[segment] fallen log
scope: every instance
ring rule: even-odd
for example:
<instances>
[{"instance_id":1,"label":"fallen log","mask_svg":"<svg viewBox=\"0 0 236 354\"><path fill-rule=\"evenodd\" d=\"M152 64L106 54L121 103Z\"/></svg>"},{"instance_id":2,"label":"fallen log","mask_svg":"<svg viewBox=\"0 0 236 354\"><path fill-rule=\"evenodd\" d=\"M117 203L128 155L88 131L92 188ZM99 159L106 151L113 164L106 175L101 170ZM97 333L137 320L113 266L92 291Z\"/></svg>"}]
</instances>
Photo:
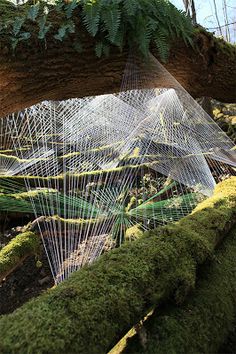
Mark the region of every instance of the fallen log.
<instances>
[{"instance_id":1,"label":"fallen log","mask_svg":"<svg viewBox=\"0 0 236 354\"><path fill-rule=\"evenodd\" d=\"M217 251L212 262L201 267L195 291L193 293L182 306L176 306L170 303L165 304L162 309L157 308L151 316L143 323L140 332L145 333L145 341L141 342L139 335L135 335L132 339L128 339L126 348L121 353L128 354L159 354L174 353L178 354L199 353L218 353L220 347L224 342L233 327L236 314L236 300L235 296L236 288L236 272L235 268L236 246L236 227L226 239L221 247Z\"/></svg>"},{"instance_id":2,"label":"fallen log","mask_svg":"<svg viewBox=\"0 0 236 354\"><path fill-rule=\"evenodd\" d=\"M34 233L30 232L26 232L18 235L13 239L4 247L0 251L0 282L10 274L17 268L22 265L25 259L32 255L36 255L36 254L40 253L41 244L40 243L40 239L38 235Z\"/></svg>"},{"instance_id":3,"label":"fallen log","mask_svg":"<svg viewBox=\"0 0 236 354\"><path fill-rule=\"evenodd\" d=\"M91 354L104 353L114 346L121 337L153 308L171 297L174 301L181 303L189 292L195 285L197 267L213 256L214 250L227 235L236 222L236 195L235 190L236 178L234 177L219 184L213 196L199 205L193 213L174 225L159 228L146 234L138 240L114 250L102 256L90 266L86 266L78 272L76 272L66 281L25 305L9 316L5 316L0 319L0 352L5 353L61 353L76 353Z\"/></svg>"},{"instance_id":4,"label":"fallen log","mask_svg":"<svg viewBox=\"0 0 236 354\"><path fill-rule=\"evenodd\" d=\"M127 49L122 52L113 46L108 57L97 58L95 54L95 39L86 31L77 14L74 18L76 30L83 48L83 54L76 52L73 46L73 40L61 41L55 41L54 35L48 40L46 50L36 40L28 41L27 45L20 45L14 57L10 49L4 44L4 40L0 43L1 47L0 62L0 117L23 109L44 100L61 100L76 97L80 97L118 92L120 89L124 70L127 60ZM236 50L234 46L216 38L211 34L201 29L197 29L194 34L193 39L194 48L186 44L183 39L172 40L170 54L165 67L193 97L209 96L224 102L236 102L236 68L235 64L236 56ZM60 16L55 9L51 17L51 26L58 28ZM159 81L159 87L168 87L168 78L163 74ZM15 7L8 7L4 15L10 17L15 16L16 11ZM35 25L31 33L31 38L37 38L39 26ZM157 51L152 49L153 54L158 57ZM1 0L0 4L4 4L6 0ZM163 1L163 6L167 3ZM173 27L173 23L168 25ZM104 32L100 36L105 36ZM158 15L160 11L156 10Z\"/></svg>"}]
</instances>

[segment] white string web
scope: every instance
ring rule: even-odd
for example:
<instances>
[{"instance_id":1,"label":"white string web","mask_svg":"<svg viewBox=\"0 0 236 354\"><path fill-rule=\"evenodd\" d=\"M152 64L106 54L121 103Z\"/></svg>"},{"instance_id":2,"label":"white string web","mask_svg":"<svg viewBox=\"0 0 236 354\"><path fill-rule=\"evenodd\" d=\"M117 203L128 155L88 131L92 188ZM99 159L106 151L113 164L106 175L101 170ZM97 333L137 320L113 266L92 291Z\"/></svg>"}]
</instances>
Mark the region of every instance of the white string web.
<instances>
[{"instance_id":1,"label":"white string web","mask_svg":"<svg viewBox=\"0 0 236 354\"><path fill-rule=\"evenodd\" d=\"M8 176L23 176L35 217L32 228L40 233L48 257L55 283L64 280L74 271L97 258L104 251L121 244L125 239L135 237L135 233L153 228L159 225L178 220L190 212L203 196L212 194L217 179L225 173L229 174L233 171L230 166L236 166L236 157L233 143L201 108L165 70L161 65L150 56L148 64L133 58L129 60L126 68L120 93L57 102L45 101L21 112L12 114L2 119L0 129L1 136L0 171L9 185ZM163 87L162 81L168 86Z\"/></svg>"}]
</instances>

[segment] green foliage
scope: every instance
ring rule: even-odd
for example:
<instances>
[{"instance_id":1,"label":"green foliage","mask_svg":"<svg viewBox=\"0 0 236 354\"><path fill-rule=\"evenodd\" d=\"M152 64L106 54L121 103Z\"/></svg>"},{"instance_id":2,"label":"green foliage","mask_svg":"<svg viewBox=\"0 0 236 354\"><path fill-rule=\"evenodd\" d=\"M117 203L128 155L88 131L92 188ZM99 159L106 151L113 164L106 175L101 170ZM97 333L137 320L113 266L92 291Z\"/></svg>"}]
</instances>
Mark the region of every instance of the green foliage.
<instances>
[{"instance_id":1,"label":"green foliage","mask_svg":"<svg viewBox=\"0 0 236 354\"><path fill-rule=\"evenodd\" d=\"M105 43L106 42L101 41L100 41L96 43L95 48L95 52L97 57L100 58L104 53L107 57L109 54L110 47Z\"/></svg>"},{"instance_id":2,"label":"green foliage","mask_svg":"<svg viewBox=\"0 0 236 354\"><path fill-rule=\"evenodd\" d=\"M11 35L11 45L14 52L19 42L28 40L31 36L31 34L30 33L23 30L22 29L25 19L24 17L16 17L14 23L12 24Z\"/></svg>"},{"instance_id":3,"label":"green foliage","mask_svg":"<svg viewBox=\"0 0 236 354\"><path fill-rule=\"evenodd\" d=\"M0 251L0 281L13 269L28 255L35 254L39 253L40 247L40 240L39 236L31 232L24 232L26 233L19 234L4 247Z\"/></svg>"},{"instance_id":4,"label":"green foliage","mask_svg":"<svg viewBox=\"0 0 236 354\"><path fill-rule=\"evenodd\" d=\"M43 15L39 20L38 24L39 26L38 38L41 40L45 40L46 36L46 35L50 29L52 25L51 23L47 24L47 16L45 15Z\"/></svg>"},{"instance_id":5,"label":"green foliage","mask_svg":"<svg viewBox=\"0 0 236 354\"><path fill-rule=\"evenodd\" d=\"M152 43L156 45L159 55L162 60L167 60L169 49L172 41L177 37L182 38L187 44L191 44L191 37L193 33L193 29L190 18L182 12L178 10L167 0L82 0L73 0L67 3L62 0L56 0L55 4L46 6L43 1L36 2L33 6L27 4L19 6L20 10L17 15L9 14L6 17L5 24L0 26L0 31L6 36L12 37L11 42L14 50L20 42L28 39L36 34L39 40L47 41L47 38L53 38L61 42L68 39L78 42L80 35L79 31L83 30L80 24L83 24L89 35L95 38L95 51L98 57L109 54L110 45L114 45L122 49L127 43L132 49L137 47L143 55L147 55L150 47ZM5 5L5 0L0 0L0 6L3 1ZM38 30L37 32L35 24L37 24Z\"/></svg>"},{"instance_id":6,"label":"green foliage","mask_svg":"<svg viewBox=\"0 0 236 354\"><path fill-rule=\"evenodd\" d=\"M40 5L41 4L37 3L34 5L30 6L30 7L27 14L27 18L32 21L35 21L37 17L39 12Z\"/></svg>"},{"instance_id":7,"label":"green foliage","mask_svg":"<svg viewBox=\"0 0 236 354\"><path fill-rule=\"evenodd\" d=\"M65 7L65 12L67 19L70 19L72 16L74 10L76 9L78 1L76 0L72 0L72 1L66 4Z\"/></svg>"},{"instance_id":8,"label":"green foliage","mask_svg":"<svg viewBox=\"0 0 236 354\"><path fill-rule=\"evenodd\" d=\"M157 48L161 58L164 62L167 61L168 56L169 52L169 45L166 39L166 35L163 29L158 29L156 33L156 35L155 44Z\"/></svg>"},{"instance_id":9,"label":"green foliage","mask_svg":"<svg viewBox=\"0 0 236 354\"><path fill-rule=\"evenodd\" d=\"M13 22L13 27L12 32L14 36L15 34L15 36L19 34L20 31L25 20L25 18L23 17L16 17L14 23Z\"/></svg>"},{"instance_id":10,"label":"green foliage","mask_svg":"<svg viewBox=\"0 0 236 354\"><path fill-rule=\"evenodd\" d=\"M63 24L58 30L58 33L54 35L54 38L60 41L63 41L68 34L76 32L75 31L75 26L73 22L72 21L68 21L68 22Z\"/></svg>"},{"instance_id":11,"label":"green foliage","mask_svg":"<svg viewBox=\"0 0 236 354\"><path fill-rule=\"evenodd\" d=\"M101 21L104 23L106 31L108 32L108 38L111 43L113 43L114 42L118 32L120 25L121 15L121 11L119 7L119 3L114 1L112 3L105 6L101 14Z\"/></svg>"},{"instance_id":12,"label":"green foliage","mask_svg":"<svg viewBox=\"0 0 236 354\"><path fill-rule=\"evenodd\" d=\"M227 236L229 229L236 221L236 178L234 177L220 184L217 188L214 196L206 201L192 214L174 225L159 228L147 233L136 241L124 245L103 255L94 263L73 274L69 279L36 299L29 302L12 314L0 318L0 353L6 353L67 353L88 354L106 353L129 329L149 312L151 308L172 297L173 301L182 302L186 295L195 285L196 270L199 265L214 255L214 249L221 239Z\"/></svg>"},{"instance_id":13,"label":"green foliage","mask_svg":"<svg viewBox=\"0 0 236 354\"><path fill-rule=\"evenodd\" d=\"M178 307L172 304L168 304L154 313L144 324L145 331L148 339L144 348L140 343L137 336L129 340L124 353L142 354L189 353L218 353L220 347L225 340L232 329L236 312L236 297L235 299L236 285L235 258L236 256L236 228L234 228L221 247L217 251L212 262L203 266L200 271L196 289L193 293L182 306Z\"/></svg>"},{"instance_id":14,"label":"green foliage","mask_svg":"<svg viewBox=\"0 0 236 354\"><path fill-rule=\"evenodd\" d=\"M5 211L9 212L13 212L26 213L33 214L33 208L30 203L30 200L18 199L13 196L9 195L0 194L0 212Z\"/></svg>"},{"instance_id":15,"label":"green foliage","mask_svg":"<svg viewBox=\"0 0 236 354\"><path fill-rule=\"evenodd\" d=\"M143 236L143 232L141 226L141 225L138 224L128 228L125 233L125 240L128 241L132 241L138 239Z\"/></svg>"},{"instance_id":16,"label":"green foliage","mask_svg":"<svg viewBox=\"0 0 236 354\"><path fill-rule=\"evenodd\" d=\"M87 30L93 37L97 34L99 27L100 17L100 13L101 9L100 2L98 1L88 0L90 1L83 1L83 8L82 17Z\"/></svg>"}]
</instances>

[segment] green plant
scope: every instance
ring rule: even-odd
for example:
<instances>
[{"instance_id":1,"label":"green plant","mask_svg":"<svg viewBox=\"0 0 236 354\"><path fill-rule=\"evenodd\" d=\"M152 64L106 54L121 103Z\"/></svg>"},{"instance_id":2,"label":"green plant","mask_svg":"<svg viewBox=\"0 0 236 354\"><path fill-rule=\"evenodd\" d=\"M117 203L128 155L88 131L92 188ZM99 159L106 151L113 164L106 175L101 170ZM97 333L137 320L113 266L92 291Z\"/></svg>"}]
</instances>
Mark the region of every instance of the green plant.
<instances>
[{"instance_id":1,"label":"green plant","mask_svg":"<svg viewBox=\"0 0 236 354\"><path fill-rule=\"evenodd\" d=\"M137 47L143 55L147 55L152 44L155 45L162 60L167 60L169 50L171 43L176 37L184 40L187 45L192 44L193 27L190 18L168 1L163 0L73 0L67 3L62 0L56 0L55 3L50 5L43 1L39 1L32 5L27 4L19 6L19 10L15 16L13 13L13 9L6 11L0 27L0 34L4 37L9 37L13 51L15 51L20 42L28 42L32 38L37 39L46 43L48 37L54 39L54 41L63 42L69 38L73 39L74 47L81 50L82 46L81 38L81 31L86 30L89 35L95 39L95 52L98 57L104 54L109 55L110 47L115 46L122 50L127 44L132 48ZM5 0L0 0L3 7L8 5Z\"/></svg>"}]
</instances>

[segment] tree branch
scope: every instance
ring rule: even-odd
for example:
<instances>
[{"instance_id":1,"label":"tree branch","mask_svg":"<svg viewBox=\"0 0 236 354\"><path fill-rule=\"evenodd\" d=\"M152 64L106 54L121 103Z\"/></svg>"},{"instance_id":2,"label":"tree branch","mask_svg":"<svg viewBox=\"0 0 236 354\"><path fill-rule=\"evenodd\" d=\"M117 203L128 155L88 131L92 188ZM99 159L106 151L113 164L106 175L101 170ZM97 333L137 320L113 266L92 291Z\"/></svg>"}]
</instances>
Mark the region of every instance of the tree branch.
<instances>
[{"instance_id":1,"label":"tree branch","mask_svg":"<svg viewBox=\"0 0 236 354\"><path fill-rule=\"evenodd\" d=\"M77 53L68 41L61 44L49 43L46 50L33 45L26 47L20 46L14 58L5 47L0 55L0 116L23 109L43 100L57 100L116 92L120 90L121 80L127 57L127 52L121 53L114 47L109 58L96 58L94 51L94 40L84 32L81 35L84 50L82 54ZM193 97L208 96L224 102L236 102L236 51L235 47L215 38L206 32L197 31L194 38L196 49L187 46L180 40L173 44L169 59L165 67ZM166 82L160 82L160 86L165 86Z\"/></svg>"}]
</instances>

